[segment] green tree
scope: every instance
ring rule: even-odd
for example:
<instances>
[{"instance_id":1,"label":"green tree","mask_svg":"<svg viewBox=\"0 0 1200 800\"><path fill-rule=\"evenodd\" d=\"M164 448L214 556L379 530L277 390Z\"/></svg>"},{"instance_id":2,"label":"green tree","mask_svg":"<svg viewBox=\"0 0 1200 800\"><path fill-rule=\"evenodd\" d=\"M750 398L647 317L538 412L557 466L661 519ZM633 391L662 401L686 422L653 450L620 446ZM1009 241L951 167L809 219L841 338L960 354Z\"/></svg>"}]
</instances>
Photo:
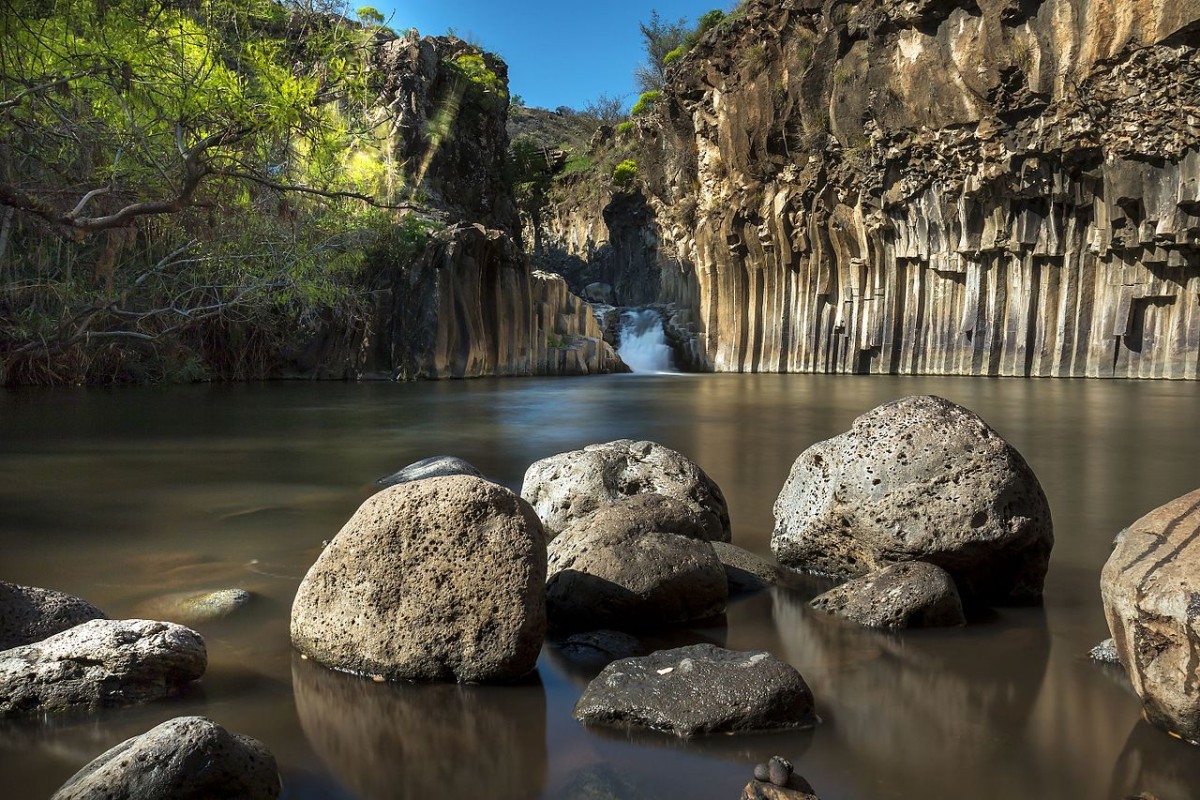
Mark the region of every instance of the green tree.
<instances>
[{"instance_id":1,"label":"green tree","mask_svg":"<svg viewBox=\"0 0 1200 800\"><path fill-rule=\"evenodd\" d=\"M639 23L646 60L635 69L635 80L641 92L646 92L661 89L664 83L667 54L684 45L690 32L690 28L685 17L672 22L663 20L656 10L652 10L650 18L647 22Z\"/></svg>"}]
</instances>

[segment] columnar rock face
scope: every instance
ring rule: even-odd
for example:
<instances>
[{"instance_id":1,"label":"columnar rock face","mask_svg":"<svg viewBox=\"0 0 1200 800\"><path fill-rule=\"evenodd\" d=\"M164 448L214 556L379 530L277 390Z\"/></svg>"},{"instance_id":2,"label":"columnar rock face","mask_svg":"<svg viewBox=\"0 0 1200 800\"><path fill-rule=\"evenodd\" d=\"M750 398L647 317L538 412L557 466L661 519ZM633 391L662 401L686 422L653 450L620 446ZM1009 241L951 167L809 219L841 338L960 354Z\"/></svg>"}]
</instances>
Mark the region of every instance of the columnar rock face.
<instances>
[{"instance_id":1,"label":"columnar rock face","mask_svg":"<svg viewBox=\"0 0 1200 800\"><path fill-rule=\"evenodd\" d=\"M532 274L532 295L534 315L535 373L541 375L564 375L627 372L628 368L604 338L604 334L590 304L570 292L563 276L535 270Z\"/></svg>"},{"instance_id":2,"label":"columnar rock face","mask_svg":"<svg viewBox=\"0 0 1200 800\"><path fill-rule=\"evenodd\" d=\"M179 717L160 724L146 733L124 741L99 756L80 770L52 796L51 800L106 800L111 797L126 800L208 800L212 798L241 798L245 800L268 800L279 796L281 788L275 758L262 743L250 737L231 733L219 724L202 717Z\"/></svg>"},{"instance_id":3,"label":"columnar rock face","mask_svg":"<svg viewBox=\"0 0 1200 800\"><path fill-rule=\"evenodd\" d=\"M678 452L649 441L617 440L607 443L590 445L581 450L563 453L540 460L529 467L523 479L522 497L534 507L552 537L572 522L582 519L615 502L649 503L644 510L661 518L657 530L674 531L676 527L662 527L670 515L679 516L679 525L702 526L705 538L712 541L729 541L731 536L728 508L721 489L699 466ZM668 498L642 498L638 495L656 495Z\"/></svg>"},{"instance_id":4,"label":"columnar rock face","mask_svg":"<svg viewBox=\"0 0 1200 800\"><path fill-rule=\"evenodd\" d=\"M940 566L953 576L963 596L982 603L1039 602L1053 542L1049 505L1036 477L1019 453L973 412L939 397L915 396L882 405L855 419L850 431L812 446L798 457L775 505L776 525L771 544L776 557L785 565L845 577L857 577L891 563L920 560Z\"/></svg>"},{"instance_id":5,"label":"columnar rock face","mask_svg":"<svg viewBox=\"0 0 1200 800\"><path fill-rule=\"evenodd\" d=\"M1067 376L1195 379L1200 371L1200 67L1197 3L1144 0L931 0L915 3L898 0L750 0L669 69L666 86L653 114L638 120L622 147L638 161L647 208L641 237L616 236L602 200L562 200L545 238L581 259L624 241L656 242L654 259L638 244L638 262L654 261L660 278L657 300L685 303L695 313L710 368L722 371L768 371ZM605 278L617 287L630 278L614 273ZM604 263L620 264L630 256L613 253Z\"/></svg>"},{"instance_id":6,"label":"columnar rock face","mask_svg":"<svg viewBox=\"0 0 1200 800\"><path fill-rule=\"evenodd\" d=\"M90 620L106 618L103 612L80 598L53 590L26 586L0 581L0 651L36 642Z\"/></svg>"},{"instance_id":7,"label":"columnar rock face","mask_svg":"<svg viewBox=\"0 0 1200 800\"><path fill-rule=\"evenodd\" d=\"M1101 586L1105 612L1119 658L1143 703L1150 722L1195 744L1200 744L1200 690L1197 666L1200 658L1200 489L1150 512L1118 535L1113 552L1102 571Z\"/></svg>"},{"instance_id":8,"label":"columnar rock face","mask_svg":"<svg viewBox=\"0 0 1200 800\"><path fill-rule=\"evenodd\" d=\"M99 619L86 622L36 643L0 652L0 718L58 713L77 710L86 711L137 704L173 695L204 674L207 664L207 652L202 638L194 631L173 623L142 620L113 620Z\"/></svg>"},{"instance_id":9,"label":"columnar rock face","mask_svg":"<svg viewBox=\"0 0 1200 800\"><path fill-rule=\"evenodd\" d=\"M386 489L367 500L319 556L302 581L292 606L291 638L298 651L335 669L399 680L505 681L520 678L533 670L545 635L546 538L534 511L508 489L472 476L449 476L404 483Z\"/></svg>"}]
</instances>

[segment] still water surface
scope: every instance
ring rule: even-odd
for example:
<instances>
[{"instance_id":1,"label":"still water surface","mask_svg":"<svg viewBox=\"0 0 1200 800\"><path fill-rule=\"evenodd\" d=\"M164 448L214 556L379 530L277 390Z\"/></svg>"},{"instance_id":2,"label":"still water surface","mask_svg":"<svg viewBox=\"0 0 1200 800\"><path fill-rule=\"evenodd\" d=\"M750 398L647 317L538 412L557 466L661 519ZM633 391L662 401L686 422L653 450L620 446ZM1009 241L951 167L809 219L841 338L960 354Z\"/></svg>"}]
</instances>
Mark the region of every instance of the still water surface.
<instances>
[{"instance_id":1,"label":"still water surface","mask_svg":"<svg viewBox=\"0 0 1200 800\"><path fill-rule=\"evenodd\" d=\"M1193 383L894 377L733 375L504 380L407 384L303 384L8 392L0 395L0 578L81 594L115 617L137 616L140 605L165 592L239 586L255 592L255 602L228 620L197 626L208 642L210 669L199 689L184 698L55 724L0 724L0 797L44 797L103 749L175 715L200 713L265 742L279 759L287 798L737 798L755 762L777 752L791 758L825 800L904 798L1123 798L1143 792L1163 800L1200 798L1200 751L1148 728L1118 671L1089 663L1085 652L1106 635L1097 580L1114 534L1141 514L1200 485L1200 391ZM768 555L772 504L795 457L807 446L845 430L855 416L884 401L920 392L942 395L976 410L1023 453L1043 482L1054 514L1056 539L1043 609L1005 610L967 629L888 636L851 628L811 615L802 593L779 590L731 604L725 625L663 635L662 646L709 640L737 649L765 648L798 667L813 688L823 722L812 731L694 741L584 729L571 718L571 708L591 674L545 647L537 681L520 687L382 685L332 673L294 657L288 641L288 612L297 584L321 548L371 490L371 480L427 455L458 454L515 490L531 461L585 444L625 437L653 439L693 457L723 488L731 508L735 543Z\"/></svg>"}]
</instances>

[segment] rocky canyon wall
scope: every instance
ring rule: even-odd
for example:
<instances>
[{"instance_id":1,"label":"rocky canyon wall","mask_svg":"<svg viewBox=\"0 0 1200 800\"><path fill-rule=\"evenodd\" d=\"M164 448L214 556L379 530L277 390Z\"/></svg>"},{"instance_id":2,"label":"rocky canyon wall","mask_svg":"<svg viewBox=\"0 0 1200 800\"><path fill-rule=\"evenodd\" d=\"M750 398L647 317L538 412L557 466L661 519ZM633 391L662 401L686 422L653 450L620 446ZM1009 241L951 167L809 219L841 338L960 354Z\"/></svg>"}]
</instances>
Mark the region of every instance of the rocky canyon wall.
<instances>
[{"instance_id":1,"label":"rocky canyon wall","mask_svg":"<svg viewBox=\"0 0 1200 800\"><path fill-rule=\"evenodd\" d=\"M1169 378L1196 378L1200 364L1200 7L1198 0L899 0L751 2L669 69L667 86L655 110L611 146L638 160L645 212L640 241L654 244L653 272L613 276L614 287L652 278L658 299L688 308L709 367L716 370ZM578 258L619 242L610 220L613 203L600 200L604 228L584 205L565 203L549 217L548 240Z\"/></svg>"},{"instance_id":2,"label":"rocky canyon wall","mask_svg":"<svg viewBox=\"0 0 1200 800\"><path fill-rule=\"evenodd\" d=\"M507 72L504 62L452 37L422 38L412 33L381 44L376 58L382 100L377 111L380 125L389 130L387 158L404 183L421 201L434 232L420 254L378 258L369 288L376 299L373 317L358 334L325 337L337 341L352 341L351 347L323 347L322 352L357 378L428 379L526 375L584 374L625 370L618 357L604 339L586 304L570 293L561 277L533 273L521 245L520 224L506 168L508 137L505 129ZM466 57L468 70L455 64Z\"/></svg>"}]
</instances>

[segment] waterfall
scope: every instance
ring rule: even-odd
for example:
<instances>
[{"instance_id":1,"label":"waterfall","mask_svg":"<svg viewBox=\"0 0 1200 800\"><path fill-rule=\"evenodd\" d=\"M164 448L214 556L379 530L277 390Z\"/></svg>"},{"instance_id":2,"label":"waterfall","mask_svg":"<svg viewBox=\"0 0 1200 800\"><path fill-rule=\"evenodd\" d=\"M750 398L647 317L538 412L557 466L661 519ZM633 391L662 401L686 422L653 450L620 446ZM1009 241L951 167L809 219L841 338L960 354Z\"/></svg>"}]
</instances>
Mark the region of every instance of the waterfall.
<instances>
[{"instance_id":1,"label":"waterfall","mask_svg":"<svg viewBox=\"0 0 1200 800\"><path fill-rule=\"evenodd\" d=\"M621 319L618 354L634 373L662 373L673 372L670 347L666 344L662 318L659 313L652 309L634 309L623 312Z\"/></svg>"}]
</instances>

